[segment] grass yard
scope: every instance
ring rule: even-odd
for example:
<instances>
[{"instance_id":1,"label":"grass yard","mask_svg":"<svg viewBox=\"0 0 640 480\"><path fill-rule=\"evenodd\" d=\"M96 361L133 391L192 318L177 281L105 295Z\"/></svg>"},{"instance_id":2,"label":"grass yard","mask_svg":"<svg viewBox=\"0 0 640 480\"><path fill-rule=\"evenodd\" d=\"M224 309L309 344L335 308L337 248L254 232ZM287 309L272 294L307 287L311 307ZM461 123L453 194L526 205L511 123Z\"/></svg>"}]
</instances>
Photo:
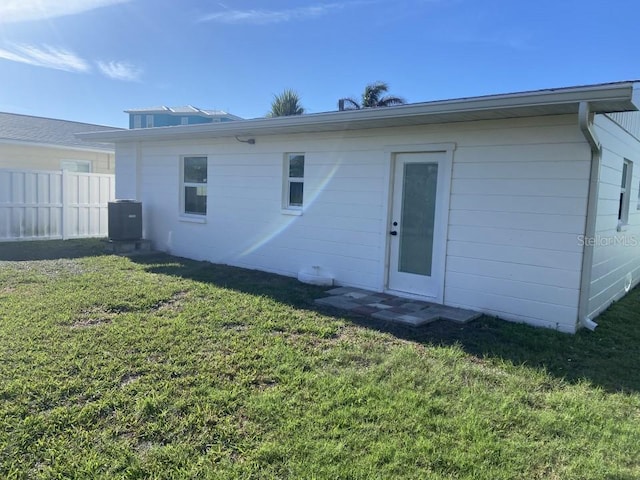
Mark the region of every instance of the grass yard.
<instances>
[{"instance_id":1,"label":"grass yard","mask_svg":"<svg viewBox=\"0 0 640 480\"><path fill-rule=\"evenodd\" d=\"M0 244L0 478L270 479L640 479L640 292L638 288L600 317L598 330L571 336L483 318L465 327L441 322L416 330L315 308L312 302L322 291L287 278L162 255L127 258L102 254L104 244L94 240Z\"/></svg>"}]
</instances>

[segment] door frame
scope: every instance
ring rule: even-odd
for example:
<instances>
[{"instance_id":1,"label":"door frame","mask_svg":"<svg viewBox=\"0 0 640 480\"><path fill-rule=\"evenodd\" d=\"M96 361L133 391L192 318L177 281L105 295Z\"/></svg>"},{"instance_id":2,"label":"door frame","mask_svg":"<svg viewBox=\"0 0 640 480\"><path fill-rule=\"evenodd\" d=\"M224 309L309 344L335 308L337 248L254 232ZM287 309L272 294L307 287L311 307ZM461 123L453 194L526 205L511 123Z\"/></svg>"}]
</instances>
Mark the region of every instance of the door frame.
<instances>
[{"instance_id":1,"label":"door frame","mask_svg":"<svg viewBox=\"0 0 640 480\"><path fill-rule=\"evenodd\" d=\"M444 290L446 271L446 261L449 220L449 212L451 189L453 154L456 147L456 143L439 143L432 144L393 145L385 147L385 155L388 160L387 207L387 213L384 225L384 252L385 257L384 266L384 291L409 298L421 299L444 304ZM442 165L439 165L437 202L441 220L445 223L440 230L438 242L434 242L433 260L434 269L439 275L437 293L433 296L412 294L390 289L389 284L391 257L391 238L388 234L392 220L394 192L393 188L396 166L396 155L405 153L443 153Z\"/></svg>"}]
</instances>

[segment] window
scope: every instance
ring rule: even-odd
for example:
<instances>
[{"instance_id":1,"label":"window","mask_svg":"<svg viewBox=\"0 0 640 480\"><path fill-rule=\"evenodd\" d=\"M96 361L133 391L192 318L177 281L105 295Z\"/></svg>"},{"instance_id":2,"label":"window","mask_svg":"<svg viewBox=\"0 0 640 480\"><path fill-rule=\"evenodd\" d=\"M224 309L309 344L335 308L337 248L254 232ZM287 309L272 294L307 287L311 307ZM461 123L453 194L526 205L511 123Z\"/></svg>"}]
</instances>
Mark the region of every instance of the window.
<instances>
[{"instance_id":1,"label":"window","mask_svg":"<svg viewBox=\"0 0 640 480\"><path fill-rule=\"evenodd\" d=\"M284 176L285 179L283 197L284 197L284 208L289 209L301 210L303 205L304 177L304 170L305 156L301 153L290 153L285 155Z\"/></svg>"},{"instance_id":2,"label":"window","mask_svg":"<svg viewBox=\"0 0 640 480\"><path fill-rule=\"evenodd\" d=\"M629 160L624 160L623 165L622 172L620 196L618 216L618 227L628 224L629 209L631 188L632 172L632 164Z\"/></svg>"},{"instance_id":3,"label":"window","mask_svg":"<svg viewBox=\"0 0 640 480\"><path fill-rule=\"evenodd\" d=\"M154 116L152 115L146 115L146 127L149 128L154 127Z\"/></svg>"},{"instance_id":4,"label":"window","mask_svg":"<svg viewBox=\"0 0 640 480\"><path fill-rule=\"evenodd\" d=\"M181 117L181 125L187 125L189 124L188 117Z\"/></svg>"},{"instance_id":5,"label":"window","mask_svg":"<svg viewBox=\"0 0 640 480\"><path fill-rule=\"evenodd\" d=\"M207 207L207 156L189 156L182 158L182 213L189 215L206 215Z\"/></svg>"},{"instance_id":6,"label":"window","mask_svg":"<svg viewBox=\"0 0 640 480\"><path fill-rule=\"evenodd\" d=\"M76 172L89 173L91 172L91 162L83 160L61 160L60 165L61 163L61 170Z\"/></svg>"},{"instance_id":7,"label":"window","mask_svg":"<svg viewBox=\"0 0 640 480\"><path fill-rule=\"evenodd\" d=\"M133 128L141 128L142 126L142 116L140 115L134 115L134 121Z\"/></svg>"}]
</instances>

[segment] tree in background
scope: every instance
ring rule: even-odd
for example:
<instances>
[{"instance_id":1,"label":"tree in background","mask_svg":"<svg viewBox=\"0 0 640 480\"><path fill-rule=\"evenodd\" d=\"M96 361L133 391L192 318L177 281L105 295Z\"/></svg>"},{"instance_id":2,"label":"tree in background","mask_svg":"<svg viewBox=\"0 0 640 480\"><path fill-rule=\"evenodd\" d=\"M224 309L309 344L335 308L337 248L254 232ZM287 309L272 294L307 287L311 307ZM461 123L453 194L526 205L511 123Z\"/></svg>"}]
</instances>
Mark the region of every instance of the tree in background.
<instances>
[{"instance_id":1,"label":"tree in background","mask_svg":"<svg viewBox=\"0 0 640 480\"><path fill-rule=\"evenodd\" d=\"M267 116L270 117L275 117L296 115L300 115L304 113L304 108L301 104L300 96L293 89L285 89L281 94L275 95L271 105L271 109Z\"/></svg>"},{"instance_id":2,"label":"tree in background","mask_svg":"<svg viewBox=\"0 0 640 480\"><path fill-rule=\"evenodd\" d=\"M339 101L339 108L348 110L366 108L385 107L405 104L406 100L400 97L389 95L384 95L389 89L389 85L385 82L374 82L366 86L360 102L353 98L348 97L344 98Z\"/></svg>"}]
</instances>

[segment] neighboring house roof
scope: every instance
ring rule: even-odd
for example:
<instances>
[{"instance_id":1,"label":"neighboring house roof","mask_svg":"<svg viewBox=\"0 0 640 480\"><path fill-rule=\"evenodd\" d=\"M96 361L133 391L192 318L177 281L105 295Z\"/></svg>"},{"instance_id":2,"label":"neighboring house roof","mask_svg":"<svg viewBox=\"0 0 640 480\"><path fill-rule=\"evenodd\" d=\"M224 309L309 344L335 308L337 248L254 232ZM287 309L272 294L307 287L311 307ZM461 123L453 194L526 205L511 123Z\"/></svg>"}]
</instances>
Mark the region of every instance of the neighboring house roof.
<instances>
[{"instance_id":1,"label":"neighboring house roof","mask_svg":"<svg viewBox=\"0 0 640 480\"><path fill-rule=\"evenodd\" d=\"M118 131L123 130L118 128L92 124L11 113L0 112L0 143L14 143L37 144L44 146L51 146L73 148L88 150L113 151L115 147L111 144L100 141L84 141L76 137L76 133L100 130L105 131Z\"/></svg>"},{"instance_id":2,"label":"neighboring house roof","mask_svg":"<svg viewBox=\"0 0 640 480\"><path fill-rule=\"evenodd\" d=\"M198 115L206 117L219 117L223 116L237 120L242 120L242 118L222 110L205 110L187 104L186 106L172 107L163 106L133 109L125 110L125 113L132 114L163 114L186 115L190 114L193 115Z\"/></svg>"},{"instance_id":3,"label":"neighboring house roof","mask_svg":"<svg viewBox=\"0 0 640 480\"><path fill-rule=\"evenodd\" d=\"M113 141L111 142L178 138L183 139L246 136L337 131L483 120L490 120L547 115L577 114L580 103L587 102L592 113L603 113L637 111L640 105L639 91L640 83L629 81L594 85L552 89L401 105L392 107L371 108L302 115L253 119L230 122L108 132L83 133L78 136L87 140Z\"/></svg>"}]
</instances>

